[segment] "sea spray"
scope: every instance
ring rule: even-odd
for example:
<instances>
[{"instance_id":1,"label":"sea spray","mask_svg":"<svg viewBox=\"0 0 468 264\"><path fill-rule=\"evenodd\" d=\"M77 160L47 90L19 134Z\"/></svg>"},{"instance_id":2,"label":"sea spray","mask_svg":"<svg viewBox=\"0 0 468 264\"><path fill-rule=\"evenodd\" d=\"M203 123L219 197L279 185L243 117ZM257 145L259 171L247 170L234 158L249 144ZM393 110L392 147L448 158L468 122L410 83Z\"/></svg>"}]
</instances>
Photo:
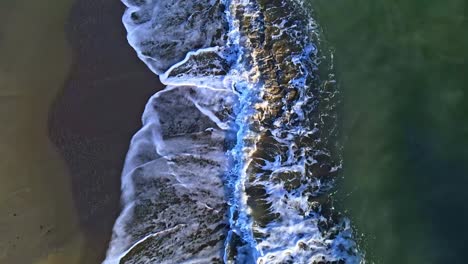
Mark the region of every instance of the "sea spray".
<instances>
[{"instance_id":1,"label":"sea spray","mask_svg":"<svg viewBox=\"0 0 468 264\"><path fill-rule=\"evenodd\" d=\"M143 115L143 127L132 139L122 175L122 200L124 208L116 223L105 263L361 263L361 258L353 241L349 221L334 210L331 196L337 176L341 168L341 155L333 148L336 129L336 91L319 78L320 54L317 45L319 33L316 24L302 3L291 0L207 0L203 1L173 0L124 0L128 8L123 17L129 41L139 56L168 88L151 97Z\"/></svg>"}]
</instances>

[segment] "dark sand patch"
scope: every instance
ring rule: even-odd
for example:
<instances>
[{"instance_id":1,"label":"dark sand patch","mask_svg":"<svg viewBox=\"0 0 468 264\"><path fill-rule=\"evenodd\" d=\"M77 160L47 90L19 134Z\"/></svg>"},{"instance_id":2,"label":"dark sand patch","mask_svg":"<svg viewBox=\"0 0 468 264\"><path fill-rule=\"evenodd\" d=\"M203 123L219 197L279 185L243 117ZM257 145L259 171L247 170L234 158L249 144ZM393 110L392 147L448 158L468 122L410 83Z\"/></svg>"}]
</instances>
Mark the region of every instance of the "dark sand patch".
<instances>
[{"instance_id":1,"label":"dark sand patch","mask_svg":"<svg viewBox=\"0 0 468 264\"><path fill-rule=\"evenodd\" d=\"M126 34L120 19L125 8L119 1L113 0L94 1L90 0L77 0L73 6L67 27L67 35L72 47L73 61L69 78L51 110L50 117L50 137L64 157L71 172L72 192L79 218L80 225L86 237L86 247L81 262L86 264L99 263L105 255L113 224L120 211L120 174L131 137L140 128L140 118L148 98L162 87L158 79L138 58L126 40Z\"/></svg>"}]
</instances>

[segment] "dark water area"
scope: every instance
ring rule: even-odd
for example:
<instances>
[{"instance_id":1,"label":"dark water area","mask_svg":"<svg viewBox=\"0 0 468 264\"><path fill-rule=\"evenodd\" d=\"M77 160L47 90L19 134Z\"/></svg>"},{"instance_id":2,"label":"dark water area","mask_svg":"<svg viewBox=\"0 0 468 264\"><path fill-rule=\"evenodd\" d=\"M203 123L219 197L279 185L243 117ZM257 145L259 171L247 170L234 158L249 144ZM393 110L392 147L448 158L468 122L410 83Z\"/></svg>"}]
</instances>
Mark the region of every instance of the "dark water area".
<instances>
[{"instance_id":1,"label":"dark water area","mask_svg":"<svg viewBox=\"0 0 468 264\"><path fill-rule=\"evenodd\" d=\"M437 1L333 1L311 0L318 20L330 45L334 48L337 75L343 94L342 133L344 140L344 180L339 188L340 206L351 218L358 235L364 235L360 242L370 263L466 263L466 253L468 249L468 208L466 187L468 183L468 106L467 102L468 84L467 76L468 70L468 8L465 0Z\"/></svg>"},{"instance_id":2,"label":"dark water area","mask_svg":"<svg viewBox=\"0 0 468 264\"><path fill-rule=\"evenodd\" d=\"M121 22L121 16L125 7L118 1L105 0L107 1L76 0L71 10L69 19L66 25L66 34L71 46L73 57L70 74L62 90L57 97L51 109L49 124L50 138L63 156L71 174L71 185L79 222L85 238L85 248L79 263L100 263L105 255L113 224L120 210L120 179L123 163L131 137L141 125L140 118L148 98L162 87L157 77L148 70L138 59L126 40L126 34Z\"/></svg>"}]
</instances>

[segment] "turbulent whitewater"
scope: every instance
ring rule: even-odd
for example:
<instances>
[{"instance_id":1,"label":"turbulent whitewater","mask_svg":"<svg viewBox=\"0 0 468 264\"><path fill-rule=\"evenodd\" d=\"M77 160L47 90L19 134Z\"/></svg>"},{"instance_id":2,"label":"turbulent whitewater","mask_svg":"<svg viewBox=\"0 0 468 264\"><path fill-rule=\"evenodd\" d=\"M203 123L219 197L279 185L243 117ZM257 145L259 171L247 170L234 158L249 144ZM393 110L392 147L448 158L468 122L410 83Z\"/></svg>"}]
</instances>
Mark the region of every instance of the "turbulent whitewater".
<instances>
[{"instance_id":1,"label":"turbulent whitewater","mask_svg":"<svg viewBox=\"0 0 468 264\"><path fill-rule=\"evenodd\" d=\"M122 0L128 7L122 19L128 32L128 40L139 56L167 87L150 98L142 118L143 126L132 139L122 174L122 212L115 224L105 263L133 263L364 263L354 241L349 221L334 209L332 196L342 163L338 141L336 109L338 91L330 71L319 63L324 55L319 50L319 31L306 4L297 0Z\"/></svg>"}]
</instances>

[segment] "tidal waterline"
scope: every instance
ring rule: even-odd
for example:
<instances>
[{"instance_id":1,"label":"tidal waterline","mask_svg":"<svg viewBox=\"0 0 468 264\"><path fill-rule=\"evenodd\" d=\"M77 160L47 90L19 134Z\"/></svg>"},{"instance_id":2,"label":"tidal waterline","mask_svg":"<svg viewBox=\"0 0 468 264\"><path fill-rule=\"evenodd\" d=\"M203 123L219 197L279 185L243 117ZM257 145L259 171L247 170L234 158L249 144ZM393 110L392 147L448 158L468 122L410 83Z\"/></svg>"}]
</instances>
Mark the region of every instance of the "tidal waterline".
<instances>
[{"instance_id":1,"label":"tidal waterline","mask_svg":"<svg viewBox=\"0 0 468 264\"><path fill-rule=\"evenodd\" d=\"M47 124L49 107L66 78L71 60L69 49L65 37L63 25L72 1L51 1L46 5L38 1L23 0L21 1L1 1L0 6L1 21L0 27L0 119L2 126L0 133L0 151L2 159L0 163L0 263L78 263L81 244L81 238L78 228L74 206L71 194L68 171L62 159L49 140Z\"/></svg>"},{"instance_id":2,"label":"tidal waterline","mask_svg":"<svg viewBox=\"0 0 468 264\"><path fill-rule=\"evenodd\" d=\"M337 79L343 92L342 133L344 140L344 180L339 188L340 207L351 217L358 235L364 234L361 244L369 263L466 263L468 209L466 188L468 181L468 124L466 96L468 83L467 79L468 37L468 8L466 2L461 0L439 1L356 1L342 0L336 1L310 0L329 44L334 48Z\"/></svg>"},{"instance_id":3,"label":"tidal waterline","mask_svg":"<svg viewBox=\"0 0 468 264\"><path fill-rule=\"evenodd\" d=\"M121 17L124 7L119 1L103 0L49 1L47 5L36 1L25 0L21 1L5 1L0 3L0 66L1 110L0 115L2 123L0 146L2 161L0 165L0 232L0 263L81 264L100 263L103 259L113 222L119 207L120 171L131 135L138 127L141 113L147 99L156 90L161 88L159 81L136 57L127 43Z\"/></svg>"},{"instance_id":4,"label":"tidal waterline","mask_svg":"<svg viewBox=\"0 0 468 264\"><path fill-rule=\"evenodd\" d=\"M102 262L112 230L112 225L119 211L120 201L120 182L121 170L131 136L139 127L141 114L148 98L163 86L158 79L137 57L127 42L121 19L125 7L120 1L108 0L97 1L91 0L74 0L64 27L73 57L70 72L67 79L50 108L49 129L49 137L65 160L71 176L71 190L81 230L85 238L85 246L81 254L79 262L89 264Z\"/></svg>"}]
</instances>

